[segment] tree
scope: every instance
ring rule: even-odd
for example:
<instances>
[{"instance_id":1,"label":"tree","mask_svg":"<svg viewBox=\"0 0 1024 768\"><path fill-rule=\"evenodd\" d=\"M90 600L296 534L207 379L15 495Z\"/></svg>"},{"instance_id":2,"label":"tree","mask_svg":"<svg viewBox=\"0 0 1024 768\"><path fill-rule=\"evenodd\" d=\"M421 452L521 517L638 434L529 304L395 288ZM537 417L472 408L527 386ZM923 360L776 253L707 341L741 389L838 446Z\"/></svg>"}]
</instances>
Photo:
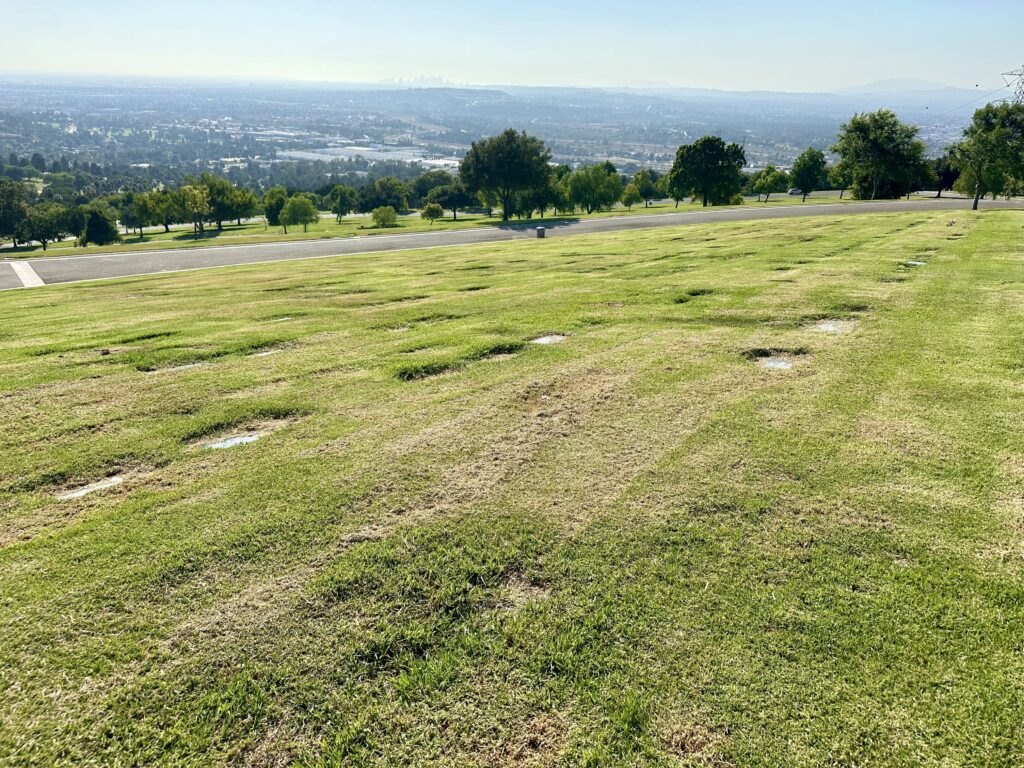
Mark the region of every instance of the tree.
<instances>
[{"instance_id":1,"label":"tree","mask_svg":"<svg viewBox=\"0 0 1024 768\"><path fill-rule=\"evenodd\" d=\"M128 192L123 197L119 203L115 203L119 222L125 229L125 233L126 237L130 231L140 228L134 209L134 193Z\"/></svg>"},{"instance_id":2,"label":"tree","mask_svg":"<svg viewBox=\"0 0 1024 768\"><path fill-rule=\"evenodd\" d=\"M118 216L127 236L129 230L137 230L141 240L144 235L144 227L160 222L156 217L156 207L149 193L135 193L129 192L124 195L118 208Z\"/></svg>"},{"instance_id":3,"label":"tree","mask_svg":"<svg viewBox=\"0 0 1024 768\"><path fill-rule=\"evenodd\" d=\"M33 168L37 171L42 172L46 172L46 163L45 158L38 152L32 155L30 163Z\"/></svg>"},{"instance_id":4,"label":"tree","mask_svg":"<svg viewBox=\"0 0 1024 768\"><path fill-rule=\"evenodd\" d=\"M288 199L280 214L280 221L286 235L288 226L302 224L304 232L308 232L308 225L320 220L315 206L307 196L301 194L297 194Z\"/></svg>"},{"instance_id":5,"label":"tree","mask_svg":"<svg viewBox=\"0 0 1024 768\"><path fill-rule=\"evenodd\" d=\"M414 206L419 207L425 203L430 192L436 188L453 184L456 180L452 174L444 170L437 169L427 171L412 179L408 186L410 190L410 201Z\"/></svg>"},{"instance_id":6,"label":"tree","mask_svg":"<svg viewBox=\"0 0 1024 768\"><path fill-rule=\"evenodd\" d=\"M845 192L849 187L851 183L851 173L847 164L841 162L828 169L828 183L834 189L840 189L840 199L842 199Z\"/></svg>"},{"instance_id":7,"label":"tree","mask_svg":"<svg viewBox=\"0 0 1024 768\"><path fill-rule=\"evenodd\" d=\"M738 144L727 144L718 136L705 136L692 144L679 147L673 166L669 174L668 187L676 201L691 193L701 198L703 206L729 203L740 191L742 186L741 171L746 161L744 150Z\"/></svg>"},{"instance_id":8,"label":"tree","mask_svg":"<svg viewBox=\"0 0 1024 768\"><path fill-rule=\"evenodd\" d=\"M121 238L117 228L116 213L110 205L100 201L95 201L81 208L83 228L79 238L79 243L84 246L90 243L98 245L105 245L119 242Z\"/></svg>"},{"instance_id":9,"label":"tree","mask_svg":"<svg viewBox=\"0 0 1024 768\"><path fill-rule=\"evenodd\" d=\"M331 189L327 196L328 207L336 216L339 221L354 210L357 200L357 192L352 188L343 184L335 184Z\"/></svg>"},{"instance_id":10,"label":"tree","mask_svg":"<svg viewBox=\"0 0 1024 768\"><path fill-rule=\"evenodd\" d=\"M163 226L165 232L169 232L172 224L182 223L188 220L181 197L180 192L165 189L154 192L150 195L153 208L153 222Z\"/></svg>"},{"instance_id":11,"label":"tree","mask_svg":"<svg viewBox=\"0 0 1024 768\"><path fill-rule=\"evenodd\" d=\"M831 149L838 154L849 168L854 196L860 199L896 198L920 180L923 174L925 146L917 137L919 128L902 123L893 111L884 109L872 113L856 114L846 123L841 126L839 138Z\"/></svg>"},{"instance_id":12,"label":"tree","mask_svg":"<svg viewBox=\"0 0 1024 768\"><path fill-rule=\"evenodd\" d=\"M158 217L158 207L153 193L138 193L134 195L133 208L138 223L140 239L144 237L144 228L161 223Z\"/></svg>"},{"instance_id":13,"label":"tree","mask_svg":"<svg viewBox=\"0 0 1024 768\"><path fill-rule=\"evenodd\" d=\"M204 185L194 184L187 184L180 189L180 200L187 220L193 224L196 240L204 234L204 221L211 211L208 188Z\"/></svg>"},{"instance_id":14,"label":"tree","mask_svg":"<svg viewBox=\"0 0 1024 768\"><path fill-rule=\"evenodd\" d=\"M1008 200L1019 196L1024 195L1024 179L1018 178L1011 176L1007 176L1005 182L1003 190L1001 192Z\"/></svg>"},{"instance_id":15,"label":"tree","mask_svg":"<svg viewBox=\"0 0 1024 768\"><path fill-rule=\"evenodd\" d=\"M670 197L674 202L675 208L678 208L679 204L686 196L686 192L670 184L670 180L669 175L664 175L659 179L658 184L659 194L664 197Z\"/></svg>"},{"instance_id":16,"label":"tree","mask_svg":"<svg viewBox=\"0 0 1024 768\"><path fill-rule=\"evenodd\" d=\"M530 219L535 211L543 218L548 208L557 207L562 203L565 194L559 184L557 176L553 168L545 182L516 193L515 198L515 208L517 215L524 215Z\"/></svg>"},{"instance_id":17,"label":"tree","mask_svg":"<svg viewBox=\"0 0 1024 768\"><path fill-rule=\"evenodd\" d=\"M764 195L764 203L768 202L771 193L776 192L784 192L788 187L789 180L788 176L785 172L778 169L773 165L770 164L756 174L752 184L752 187L757 194L759 201L762 194Z\"/></svg>"},{"instance_id":18,"label":"tree","mask_svg":"<svg viewBox=\"0 0 1024 768\"><path fill-rule=\"evenodd\" d=\"M387 176L361 188L358 194L357 207L360 213L372 212L375 208L386 207L392 207L397 211L408 211L409 188L394 176Z\"/></svg>"},{"instance_id":19,"label":"tree","mask_svg":"<svg viewBox=\"0 0 1024 768\"><path fill-rule=\"evenodd\" d=\"M493 207L499 202L495 193L491 191L480 190L475 193L475 198L484 209L488 218L493 217Z\"/></svg>"},{"instance_id":20,"label":"tree","mask_svg":"<svg viewBox=\"0 0 1024 768\"><path fill-rule=\"evenodd\" d=\"M387 228L396 226L397 222L397 214L395 210L392 206L382 206L372 211L371 216L375 224L379 228Z\"/></svg>"},{"instance_id":21,"label":"tree","mask_svg":"<svg viewBox=\"0 0 1024 768\"><path fill-rule=\"evenodd\" d=\"M584 208L589 215L596 210L612 207L621 197L623 190L621 179L614 167L609 168L605 163L580 169L567 176L567 187L570 201L575 205Z\"/></svg>"},{"instance_id":22,"label":"tree","mask_svg":"<svg viewBox=\"0 0 1024 768\"><path fill-rule=\"evenodd\" d=\"M922 157L910 167L904 180L907 199L909 199L912 193L928 188L936 182L936 177L934 172L932 163L926 158Z\"/></svg>"},{"instance_id":23,"label":"tree","mask_svg":"<svg viewBox=\"0 0 1024 768\"><path fill-rule=\"evenodd\" d=\"M813 192L824 188L828 183L828 173L825 155L822 151L810 147L795 159L790 175L793 186L801 190L803 197L802 202L805 202L808 195Z\"/></svg>"},{"instance_id":24,"label":"tree","mask_svg":"<svg viewBox=\"0 0 1024 768\"><path fill-rule=\"evenodd\" d=\"M643 201L643 197L640 192L635 180L626 186L623 192L621 201L628 210L631 210L632 206Z\"/></svg>"},{"instance_id":25,"label":"tree","mask_svg":"<svg viewBox=\"0 0 1024 768\"><path fill-rule=\"evenodd\" d=\"M633 176L632 182L644 203L645 207L649 207L651 201L657 198L661 193L658 182L661 177L658 172L650 169L642 169Z\"/></svg>"},{"instance_id":26,"label":"tree","mask_svg":"<svg viewBox=\"0 0 1024 768\"><path fill-rule=\"evenodd\" d=\"M72 234L73 220L69 210L62 204L54 202L42 202L30 207L23 226L23 236L26 241L38 241L42 247L43 251L47 250L48 243L60 240Z\"/></svg>"},{"instance_id":27,"label":"tree","mask_svg":"<svg viewBox=\"0 0 1024 768\"><path fill-rule=\"evenodd\" d=\"M28 206L26 200L26 187L20 182L0 177L0 239L11 238L16 248L20 238L24 220L28 212Z\"/></svg>"},{"instance_id":28,"label":"tree","mask_svg":"<svg viewBox=\"0 0 1024 768\"><path fill-rule=\"evenodd\" d=\"M425 220L429 220L431 227L434 222L444 216L444 211L440 205L436 203L428 203L421 212L421 217Z\"/></svg>"},{"instance_id":29,"label":"tree","mask_svg":"<svg viewBox=\"0 0 1024 768\"><path fill-rule=\"evenodd\" d=\"M263 208L268 224L272 226L280 226L280 213L288 199L288 194L286 189L281 186L275 186L267 189L263 196Z\"/></svg>"},{"instance_id":30,"label":"tree","mask_svg":"<svg viewBox=\"0 0 1024 768\"><path fill-rule=\"evenodd\" d=\"M1007 186L1007 178L1024 178L1024 104L987 104L975 112L971 124L964 131L964 139L950 150L955 163L961 172L956 184L957 188L974 195L973 209L977 209L980 199L988 192L999 193Z\"/></svg>"},{"instance_id":31,"label":"tree","mask_svg":"<svg viewBox=\"0 0 1024 768\"><path fill-rule=\"evenodd\" d=\"M260 207L259 201L255 195L251 190L242 188L234 188L230 197L230 213L240 227L243 219L255 217L259 213Z\"/></svg>"},{"instance_id":32,"label":"tree","mask_svg":"<svg viewBox=\"0 0 1024 768\"><path fill-rule=\"evenodd\" d=\"M941 198L942 192L946 190L952 190L961 173L952 156L947 151L947 153L933 160L933 171L936 179L937 189L936 197Z\"/></svg>"},{"instance_id":33,"label":"tree","mask_svg":"<svg viewBox=\"0 0 1024 768\"><path fill-rule=\"evenodd\" d=\"M190 184L200 184L206 188L208 194L209 208L209 216L216 224L218 231L222 230L224 221L236 218L234 204L236 200L236 191L234 186L226 179L221 178L209 173L203 173L199 180L189 179Z\"/></svg>"},{"instance_id":34,"label":"tree","mask_svg":"<svg viewBox=\"0 0 1024 768\"><path fill-rule=\"evenodd\" d=\"M474 198L467 191L460 181L454 180L452 184L431 189L426 197L427 203L435 203L452 212L453 220L457 220L457 213L459 209L463 209L473 204Z\"/></svg>"},{"instance_id":35,"label":"tree","mask_svg":"<svg viewBox=\"0 0 1024 768\"><path fill-rule=\"evenodd\" d=\"M472 143L460 166L460 177L469 191L494 195L502 206L502 219L507 222L514 211L516 193L544 184L548 180L550 153L542 141L523 132L508 129L500 135Z\"/></svg>"}]
</instances>

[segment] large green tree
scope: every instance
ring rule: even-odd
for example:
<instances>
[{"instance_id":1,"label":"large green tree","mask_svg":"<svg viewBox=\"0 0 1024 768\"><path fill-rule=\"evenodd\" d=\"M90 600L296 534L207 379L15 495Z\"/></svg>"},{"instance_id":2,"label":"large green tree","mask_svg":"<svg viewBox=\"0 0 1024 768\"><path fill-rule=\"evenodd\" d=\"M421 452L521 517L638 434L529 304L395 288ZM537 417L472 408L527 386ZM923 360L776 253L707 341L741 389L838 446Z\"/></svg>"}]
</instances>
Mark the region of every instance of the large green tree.
<instances>
[{"instance_id":1,"label":"large green tree","mask_svg":"<svg viewBox=\"0 0 1024 768\"><path fill-rule=\"evenodd\" d=\"M280 214L280 222L287 234L287 226L302 225L304 232L308 231L308 225L320 220L315 206L307 196L301 194L297 194L288 199Z\"/></svg>"},{"instance_id":2,"label":"large green tree","mask_svg":"<svg viewBox=\"0 0 1024 768\"><path fill-rule=\"evenodd\" d=\"M640 196L644 203L645 207L649 207L651 201L657 198L660 194L659 185L660 174L656 171L651 169L642 169L633 176L632 183Z\"/></svg>"},{"instance_id":3,"label":"large green tree","mask_svg":"<svg viewBox=\"0 0 1024 768\"><path fill-rule=\"evenodd\" d=\"M840 192L840 199L842 200L846 191L852 182L852 174L848 164L841 161L828 169L828 183L831 189L838 189Z\"/></svg>"},{"instance_id":4,"label":"large green tree","mask_svg":"<svg viewBox=\"0 0 1024 768\"><path fill-rule=\"evenodd\" d=\"M355 189L344 184L335 184L327 195L325 201L328 205L329 210L334 213L339 223L343 217L351 213L355 208L357 201L357 193Z\"/></svg>"},{"instance_id":5,"label":"large green tree","mask_svg":"<svg viewBox=\"0 0 1024 768\"><path fill-rule=\"evenodd\" d=\"M454 180L452 184L434 188L429 191L426 197L426 203L436 203L444 209L452 212L453 220L457 220L457 213L459 209L464 209L473 204L474 198L465 188L459 180Z\"/></svg>"},{"instance_id":6,"label":"large green tree","mask_svg":"<svg viewBox=\"0 0 1024 768\"><path fill-rule=\"evenodd\" d=\"M937 186L937 192L936 197L941 198L942 192L946 190L952 190L960 176L961 172L953 157L948 153L936 158L932 162L932 166Z\"/></svg>"},{"instance_id":7,"label":"large green tree","mask_svg":"<svg viewBox=\"0 0 1024 768\"><path fill-rule=\"evenodd\" d=\"M802 202L805 202L808 195L813 192L825 188L828 183L828 173L825 155L821 150L810 147L797 157L791 170L790 177L793 185L803 193Z\"/></svg>"},{"instance_id":8,"label":"large green tree","mask_svg":"<svg viewBox=\"0 0 1024 768\"><path fill-rule=\"evenodd\" d=\"M973 207L977 209L980 199L987 193L1001 193L1007 188L1009 180L1024 178L1024 104L1001 103L986 105L975 112L971 123L964 131L964 138L960 143L951 148L951 154L961 173L956 185L958 189L974 195Z\"/></svg>"},{"instance_id":9,"label":"large green tree","mask_svg":"<svg viewBox=\"0 0 1024 768\"><path fill-rule=\"evenodd\" d=\"M917 138L918 128L904 123L890 110L883 109L872 113L857 114L841 127L839 137L831 149L839 155L851 174L851 186L854 196L860 199L895 198L911 191L929 176L925 155L925 145Z\"/></svg>"},{"instance_id":10,"label":"large green tree","mask_svg":"<svg viewBox=\"0 0 1024 768\"><path fill-rule=\"evenodd\" d=\"M469 191L495 196L502 206L502 217L506 222L515 211L516 194L537 186L548 184L550 153L541 140L509 128L502 134L473 143L460 165L460 177Z\"/></svg>"},{"instance_id":11,"label":"large green tree","mask_svg":"<svg viewBox=\"0 0 1024 768\"><path fill-rule=\"evenodd\" d=\"M679 147L673 166L668 177L668 188L676 202L690 193L701 198L703 206L726 204L742 189L742 169L746 161L743 148L736 144L728 144L718 136L704 136L692 144Z\"/></svg>"},{"instance_id":12,"label":"large green tree","mask_svg":"<svg viewBox=\"0 0 1024 768\"><path fill-rule=\"evenodd\" d=\"M144 228L159 223L156 207L150 193L136 193L128 192L123 197L118 207L118 216L121 224L125 229L126 236L129 230L137 230L141 239L144 235Z\"/></svg>"},{"instance_id":13,"label":"large green tree","mask_svg":"<svg viewBox=\"0 0 1024 768\"><path fill-rule=\"evenodd\" d=\"M427 171L412 179L408 184L410 203L415 207L419 207L427 202L427 197L431 190L439 187L452 185L455 181L455 176L444 170L437 169Z\"/></svg>"},{"instance_id":14,"label":"large green tree","mask_svg":"<svg viewBox=\"0 0 1024 768\"><path fill-rule=\"evenodd\" d=\"M20 182L0 177L0 240L11 238L16 248L22 233L23 224L28 212L28 205L26 199L26 187Z\"/></svg>"},{"instance_id":15,"label":"large green tree","mask_svg":"<svg viewBox=\"0 0 1024 768\"><path fill-rule=\"evenodd\" d=\"M262 202L265 216L269 225L274 226L280 226L280 213L288 199L288 191L282 186L274 186L265 191Z\"/></svg>"},{"instance_id":16,"label":"large green tree","mask_svg":"<svg viewBox=\"0 0 1024 768\"><path fill-rule=\"evenodd\" d=\"M201 184L188 184L179 189L182 208L186 214L187 220L193 225L197 240L204 232L204 222L211 213L211 206L208 188Z\"/></svg>"},{"instance_id":17,"label":"large green tree","mask_svg":"<svg viewBox=\"0 0 1024 768\"><path fill-rule=\"evenodd\" d=\"M235 214L236 189L232 183L226 179L207 173L203 173L199 180L192 179L186 180L191 184L204 186L207 190L210 209L208 215L209 219L215 222L218 230L223 230L223 221L237 218Z\"/></svg>"},{"instance_id":18,"label":"large green tree","mask_svg":"<svg viewBox=\"0 0 1024 768\"><path fill-rule=\"evenodd\" d=\"M368 213L380 207L392 207L398 212L404 212L409 210L409 198L410 192L408 186L395 177L387 176L376 180L372 183L361 188L358 193L357 208L360 213Z\"/></svg>"},{"instance_id":19,"label":"large green tree","mask_svg":"<svg viewBox=\"0 0 1024 768\"><path fill-rule=\"evenodd\" d=\"M78 241L83 245L91 243L98 245L105 245L119 242L121 238L117 228L117 215L114 209L108 204L101 201L95 201L81 208L83 227Z\"/></svg>"},{"instance_id":20,"label":"large green tree","mask_svg":"<svg viewBox=\"0 0 1024 768\"><path fill-rule=\"evenodd\" d=\"M244 188L234 188L230 198L230 207L231 218L235 219L239 227L244 219L253 218L259 214L260 210L260 203L258 199L252 191Z\"/></svg>"},{"instance_id":21,"label":"large green tree","mask_svg":"<svg viewBox=\"0 0 1024 768\"><path fill-rule=\"evenodd\" d=\"M165 232L170 232L170 226L188 221L187 215L182 204L181 196L178 192L167 189L163 189L150 193L154 223L163 226Z\"/></svg>"},{"instance_id":22,"label":"large green tree","mask_svg":"<svg viewBox=\"0 0 1024 768\"><path fill-rule=\"evenodd\" d=\"M72 234L77 234L74 229L75 219L70 209L62 204L54 202L42 202L30 207L23 226L23 240L39 242L45 252L49 243L60 240Z\"/></svg>"},{"instance_id":23,"label":"large green tree","mask_svg":"<svg viewBox=\"0 0 1024 768\"><path fill-rule=\"evenodd\" d=\"M609 208L621 199L623 188L621 178L613 166L609 168L608 163L580 168L565 178L570 202L575 206L583 208L588 214L598 210Z\"/></svg>"}]
</instances>

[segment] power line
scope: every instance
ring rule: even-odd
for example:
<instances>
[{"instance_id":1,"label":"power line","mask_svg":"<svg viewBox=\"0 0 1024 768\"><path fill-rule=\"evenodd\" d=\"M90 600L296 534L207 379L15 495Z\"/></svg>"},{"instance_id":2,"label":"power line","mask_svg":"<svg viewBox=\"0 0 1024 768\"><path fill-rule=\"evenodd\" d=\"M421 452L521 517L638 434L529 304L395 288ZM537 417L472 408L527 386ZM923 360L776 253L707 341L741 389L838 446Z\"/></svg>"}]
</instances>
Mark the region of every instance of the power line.
<instances>
[{"instance_id":1,"label":"power line","mask_svg":"<svg viewBox=\"0 0 1024 768\"><path fill-rule=\"evenodd\" d=\"M937 115L934 117L943 117L957 111L974 104L984 99L987 99L996 94L1012 86L1013 82L1007 82L1007 83L992 91L951 109Z\"/></svg>"}]
</instances>

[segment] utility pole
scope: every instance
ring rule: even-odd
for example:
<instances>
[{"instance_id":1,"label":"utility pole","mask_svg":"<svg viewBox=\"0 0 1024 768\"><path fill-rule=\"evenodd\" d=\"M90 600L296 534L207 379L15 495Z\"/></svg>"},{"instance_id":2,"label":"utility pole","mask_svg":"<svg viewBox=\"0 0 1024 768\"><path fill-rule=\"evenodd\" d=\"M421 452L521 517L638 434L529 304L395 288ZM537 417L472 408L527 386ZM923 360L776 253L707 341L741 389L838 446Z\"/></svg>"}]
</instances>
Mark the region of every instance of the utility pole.
<instances>
[{"instance_id":1,"label":"utility pole","mask_svg":"<svg viewBox=\"0 0 1024 768\"><path fill-rule=\"evenodd\" d=\"M1014 95L1008 99L1013 103L1020 104L1024 104L1024 65L1018 69L1013 71L1007 72L1002 75L1007 85L1014 87Z\"/></svg>"}]
</instances>

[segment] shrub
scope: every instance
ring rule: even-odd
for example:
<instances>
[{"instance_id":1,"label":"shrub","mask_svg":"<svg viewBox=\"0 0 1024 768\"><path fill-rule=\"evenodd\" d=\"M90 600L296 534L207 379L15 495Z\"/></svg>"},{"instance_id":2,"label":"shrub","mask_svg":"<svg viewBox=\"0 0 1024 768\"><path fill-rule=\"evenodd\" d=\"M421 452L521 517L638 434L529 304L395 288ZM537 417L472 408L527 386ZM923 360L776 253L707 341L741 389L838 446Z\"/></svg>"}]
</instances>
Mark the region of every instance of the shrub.
<instances>
[{"instance_id":1,"label":"shrub","mask_svg":"<svg viewBox=\"0 0 1024 768\"><path fill-rule=\"evenodd\" d=\"M391 206L381 206L373 210L371 215L376 227L380 228L397 227L397 214L395 208Z\"/></svg>"}]
</instances>

